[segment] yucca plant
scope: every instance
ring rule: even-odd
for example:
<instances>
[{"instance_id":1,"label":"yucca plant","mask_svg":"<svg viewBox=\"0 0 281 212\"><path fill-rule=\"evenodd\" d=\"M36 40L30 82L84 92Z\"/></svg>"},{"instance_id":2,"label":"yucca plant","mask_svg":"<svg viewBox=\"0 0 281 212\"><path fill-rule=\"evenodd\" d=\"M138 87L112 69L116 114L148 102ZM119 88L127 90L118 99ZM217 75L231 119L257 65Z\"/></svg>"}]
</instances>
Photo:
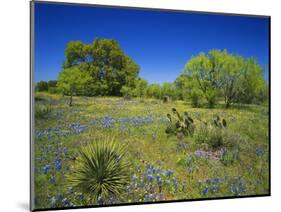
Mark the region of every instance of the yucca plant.
<instances>
[{"instance_id":1,"label":"yucca plant","mask_svg":"<svg viewBox=\"0 0 281 212\"><path fill-rule=\"evenodd\" d=\"M125 152L123 146L118 145L114 139L102 138L104 139L99 139L86 146L81 148L75 163L75 167L71 174L68 178L70 185L87 195L89 199L96 201L98 198L106 199L113 196L118 197L122 192L130 179L129 174L129 165L125 158Z\"/></svg>"}]
</instances>

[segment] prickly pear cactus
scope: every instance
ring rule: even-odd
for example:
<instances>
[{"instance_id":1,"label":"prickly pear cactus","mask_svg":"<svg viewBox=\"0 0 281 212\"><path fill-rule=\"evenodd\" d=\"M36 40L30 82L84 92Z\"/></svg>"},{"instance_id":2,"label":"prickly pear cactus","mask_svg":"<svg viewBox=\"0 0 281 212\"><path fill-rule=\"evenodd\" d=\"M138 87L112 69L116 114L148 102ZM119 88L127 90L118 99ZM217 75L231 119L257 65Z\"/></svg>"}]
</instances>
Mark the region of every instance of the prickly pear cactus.
<instances>
[{"instance_id":1,"label":"prickly pear cactus","mask_svg":"<svg viewBox=\"0 0 281 212\"><path fill-rule=\"evenodd\" d=\"M227 127L227 124L225 119L224 118L220 118L220 116L217 116L213 121L215 126L221 128L223 128Z\"/></svg>"},{"instance_id":2,"label":"prickly pear cactus","mask_svg":"<svg viewBox=\"0 0 281 212\"><path fill-rule=\"evenodd\" d=\"M187 112L183 112L185 113L182 115L174 108L172 108L172 114L169 114L168 112L167 116L169 121L169 123L166 129L166 133L170 135L175 135L179 138L183 138L185 136L191 136L193 135L195 126L194 123L193 119L189 116Z\"/></svg>"}]
</instances>

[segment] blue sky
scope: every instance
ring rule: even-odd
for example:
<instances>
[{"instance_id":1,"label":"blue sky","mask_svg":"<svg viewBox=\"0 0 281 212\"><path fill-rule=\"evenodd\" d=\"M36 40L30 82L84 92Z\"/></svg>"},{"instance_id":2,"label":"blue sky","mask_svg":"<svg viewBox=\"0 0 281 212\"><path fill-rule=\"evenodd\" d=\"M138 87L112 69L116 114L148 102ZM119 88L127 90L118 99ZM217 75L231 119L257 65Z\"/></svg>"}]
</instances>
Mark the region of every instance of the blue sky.
<instances>
[{"instance_id":1,"label":"blue sky","mask_svg":"<svg viewBox=\"0 0 281 212\"><path fill-rule=\"evenodd\" d=\"M207 52L211 49L226 49L232 53L237 53L245 57L254 56L264 69L266 79L268 74L268 64L269 60L268 55L268 31L269 19L262 17L247 17L204 14L188 13L184 12L180 13L163 11L141 10L118 8L105 8L39 3L35 3L35 81L57 79L58 74L61 70L62 65L65 58L64 51L67 43L72 40L79 40L86 43L92 43L95 37L102 38L112 38L118 41L124 52L132 58L141 67L140 72L140 76L152 83L173 82L182 72L185 64L192 56L202 52Z\"/></svg>"}]
</instances>

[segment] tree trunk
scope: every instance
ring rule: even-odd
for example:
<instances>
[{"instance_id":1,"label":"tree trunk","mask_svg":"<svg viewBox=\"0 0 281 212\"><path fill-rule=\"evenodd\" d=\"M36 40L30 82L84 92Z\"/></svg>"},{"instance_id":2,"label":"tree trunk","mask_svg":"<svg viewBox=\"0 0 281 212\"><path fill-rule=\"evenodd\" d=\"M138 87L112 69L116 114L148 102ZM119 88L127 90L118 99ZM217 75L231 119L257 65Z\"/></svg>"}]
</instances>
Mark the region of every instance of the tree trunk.
<instances>
[{"instance_id":1,"label":"tree trunk","mask_svg":"<svg viewBox=\"0 0 281 212\"><path fill-rule=\"evenodd\" d=\"M71 108L72 104L72 95L71 93L69 105Z\"/></svg>"},{"instance_id":2,"label":"tree trunk","mask_svg":"<svg viewBox=\"0 0 281 212\"><path fill-rule=\"evenodd\" d=\"M229 107L231 103L230 99L228 97L226 100L226 108L230 108Z\"/></svg>"}]
</instances>

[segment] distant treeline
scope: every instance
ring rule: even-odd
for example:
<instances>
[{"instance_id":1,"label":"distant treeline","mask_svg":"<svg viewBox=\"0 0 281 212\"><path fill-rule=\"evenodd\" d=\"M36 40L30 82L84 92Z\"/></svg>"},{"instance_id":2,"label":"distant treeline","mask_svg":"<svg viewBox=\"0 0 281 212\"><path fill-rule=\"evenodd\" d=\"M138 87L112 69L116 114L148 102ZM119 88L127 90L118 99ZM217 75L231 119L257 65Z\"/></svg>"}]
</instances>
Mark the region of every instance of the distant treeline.
<instances>
[{"instance_id":1,"label":"distant treeline","mask_svg":"<svg viewBox=\"0 0 281 212\"><path fill-rule=\"evenodd\" d=\"M112 39L95 39L92 44L86 44L79 41L72 41L68 43L65 52L66 59L63 65L63 68L58 77L58 81L52 80L47 82L41 81L36 84L36 91L48 91L52 93L61 93L65 95L69 95L71 99L70 106L71 104L73 95L80 96L123 96L127 98L134 97L145 97L161 99L165 97L169 99L190 101L196 107L205 106L212 107L216 104L218 100L223 99L227 107L234 103L258 104L266 101L268 97L268 85L263 76L263 70L254 58L244 58L239 55L229 53L225 50L212 50L207 53L202 53L193 57L186 63L183 73L172 83L167 82L162 85L156 84L149 84L146 80L139 78L139 66L128 56L124 53L117 42Z\"/></svg>"}]
</instances>

